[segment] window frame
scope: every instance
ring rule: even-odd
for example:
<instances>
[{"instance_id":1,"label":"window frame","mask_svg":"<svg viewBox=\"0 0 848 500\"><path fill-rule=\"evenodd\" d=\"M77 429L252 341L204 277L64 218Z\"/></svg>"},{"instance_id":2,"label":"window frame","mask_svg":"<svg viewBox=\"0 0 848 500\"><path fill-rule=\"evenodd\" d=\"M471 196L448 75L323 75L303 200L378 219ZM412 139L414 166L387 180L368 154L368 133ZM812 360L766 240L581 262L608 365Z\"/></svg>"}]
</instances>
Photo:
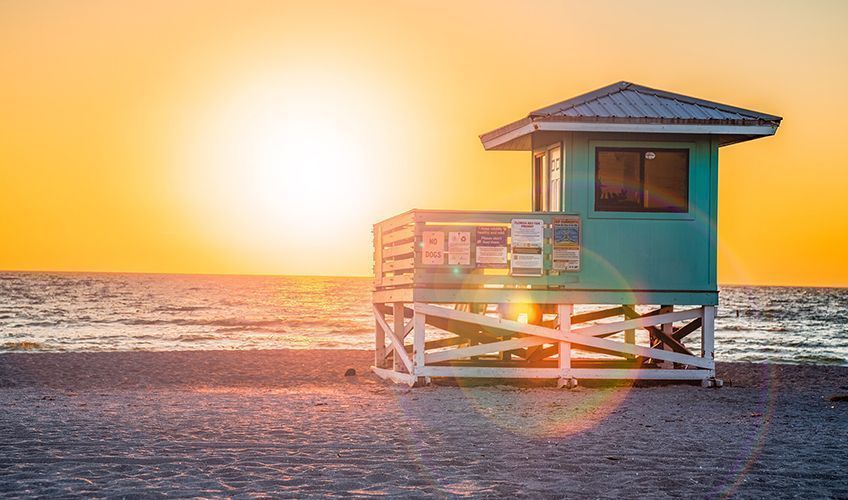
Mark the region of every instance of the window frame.
<instances>
[{"instance_id":1,"label":"window frame","mask_svg":"<svg viewBox=\"0 0 848 500\"><path fill-rule=\"evenodd\" d=\"M591 181L589 185L589 218L626 219L655 219L692 220L695 207L698 201L694 187L696 174L693 170L696 162L696 144L691 142L595 141L589 140L590 168L595 169L589 174ZM628 211L609 209L599 209L597 205L598 161L598 151L632 151L641 152L640 159L640 182L644 195L644 152L651 151L685 151L687 155L686 192L686 209L681 211L646 209Z\"/></svg>"},{"instance_id":2,"label":"window frame","mask_svg":"<svg viewBox=\"0 0 848 500\"><path fill-rule=\"evenodd\" d=\"M532 183L531 196L532 208L533 212L561 213L565 211L566 203L566 193L567 185L565 180L566 172L565 142L561 141L555 141L533 149L532 168ZM559 188L559 211L549 211L551 201L550 184L550 166L551 152L559 149L559 167L560 171ZM538 160L542 165L536 165Z\"/></svg>"}]
</instances>

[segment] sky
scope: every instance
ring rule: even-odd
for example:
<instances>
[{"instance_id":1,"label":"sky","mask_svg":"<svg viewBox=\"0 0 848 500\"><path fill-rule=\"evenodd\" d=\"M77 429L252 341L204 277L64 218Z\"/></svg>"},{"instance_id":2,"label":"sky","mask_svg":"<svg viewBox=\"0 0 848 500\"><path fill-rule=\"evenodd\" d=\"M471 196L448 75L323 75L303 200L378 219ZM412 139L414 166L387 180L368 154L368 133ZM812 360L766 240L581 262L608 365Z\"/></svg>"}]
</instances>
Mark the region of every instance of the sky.
<instances>
[{"instance_id":1,"label":"sky","mask_svg":"<svg viewBox=\"0 0 848 500\"><path fill-rule=\"evenodd\" d=\"M341 2L1 0L0 5L0 270L27 270L190 273L370 275L372 223L411 208L522 210L530 209L529 152L484 152L477 135L523 117L530 111L620 80L624 80L785 117L776 136L722 148L720 155L719 216L719 283L848 287L848 157L844 119L848 112L844 88L848 75L848 2L711 1L447 1Z\"/></svg>"}]
</instances>

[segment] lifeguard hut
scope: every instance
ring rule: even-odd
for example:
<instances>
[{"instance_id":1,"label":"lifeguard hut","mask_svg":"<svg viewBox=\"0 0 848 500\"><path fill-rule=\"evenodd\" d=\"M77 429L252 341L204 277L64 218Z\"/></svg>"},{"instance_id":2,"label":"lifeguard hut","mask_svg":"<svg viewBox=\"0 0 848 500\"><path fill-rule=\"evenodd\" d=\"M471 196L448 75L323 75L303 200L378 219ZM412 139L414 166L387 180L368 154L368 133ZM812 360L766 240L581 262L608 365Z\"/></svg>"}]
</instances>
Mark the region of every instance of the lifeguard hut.
<instances>
[{"instance_id":1,"label":"lifeguard hut","mask_svg":"<svg viewBox=\"0 0 848 500\"><path fill-rule=\"evenodd\" d=\"M574 387L579 379L628 379L699 380L705 385L716 385L714 358L714 321L718 295L716 275L717 244L718 154L720 147L774 134L781 121L779 117L624 82L620 82L532 112L528 116L479 137L485 150L518 150L531 152L531 212L492 212L412 210L374 224L374 276L373 309L376 321L375 374L408 385L426 383L433 377L533 378L558 380L560 386Z\"/></svg>"}]
</instances>

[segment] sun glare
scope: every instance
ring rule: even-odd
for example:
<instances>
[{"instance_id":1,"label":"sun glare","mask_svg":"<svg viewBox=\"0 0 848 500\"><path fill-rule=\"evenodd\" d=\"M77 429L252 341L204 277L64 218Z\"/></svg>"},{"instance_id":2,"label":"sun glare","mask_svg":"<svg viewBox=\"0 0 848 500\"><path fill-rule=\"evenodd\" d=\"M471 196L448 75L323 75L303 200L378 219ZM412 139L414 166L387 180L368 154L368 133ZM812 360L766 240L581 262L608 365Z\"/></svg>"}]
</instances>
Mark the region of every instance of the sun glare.
<instances>
[{"instance_id":1,"label":"sun glare","mask_svg":"<svg viewBox=\"0 0 848 500\"><path fill-rule=\"evenodd\" d=\"M358 232L371 223L372 213L374 166L370 157L369 130L375 129L377 118L367 104L375 102L354 85L308 85L281 78L265 78L237 85L208 104L203 112L197 114L179 166L183 176L177 183L185 206L197 226L232 245L265 245L272 249L299 243L297 239L308 238L313 242L334 233L342 237L355 227Z\"/></svg>"}]
</instances>

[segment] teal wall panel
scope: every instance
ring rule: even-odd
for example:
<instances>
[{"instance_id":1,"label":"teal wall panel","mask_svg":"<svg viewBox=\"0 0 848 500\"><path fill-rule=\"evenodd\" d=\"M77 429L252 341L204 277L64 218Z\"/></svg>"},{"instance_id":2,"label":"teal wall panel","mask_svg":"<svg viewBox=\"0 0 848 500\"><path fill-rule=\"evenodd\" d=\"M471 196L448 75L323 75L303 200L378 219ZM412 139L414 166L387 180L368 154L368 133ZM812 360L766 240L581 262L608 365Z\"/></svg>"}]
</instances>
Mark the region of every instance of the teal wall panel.
<instances>
[{"instance_id":1,"label":"teal wall panel","mask_svg":"<svg viewBox=\"0 0 848 500\"><path fill-rule=\"evenodd\" d=\"M654 134L603 134L567 133L562 136L565 152L564 212L581 215L583 223L583 244L582 265L577 284L571 283L571 287L614 290L687 290L716 291L716 279L717 143L708 136L674 136ZM653 213L599 212L594 210L595 174L595 150L600 147L689 148L689 213Z\"/></svg>"}]
</instances>

